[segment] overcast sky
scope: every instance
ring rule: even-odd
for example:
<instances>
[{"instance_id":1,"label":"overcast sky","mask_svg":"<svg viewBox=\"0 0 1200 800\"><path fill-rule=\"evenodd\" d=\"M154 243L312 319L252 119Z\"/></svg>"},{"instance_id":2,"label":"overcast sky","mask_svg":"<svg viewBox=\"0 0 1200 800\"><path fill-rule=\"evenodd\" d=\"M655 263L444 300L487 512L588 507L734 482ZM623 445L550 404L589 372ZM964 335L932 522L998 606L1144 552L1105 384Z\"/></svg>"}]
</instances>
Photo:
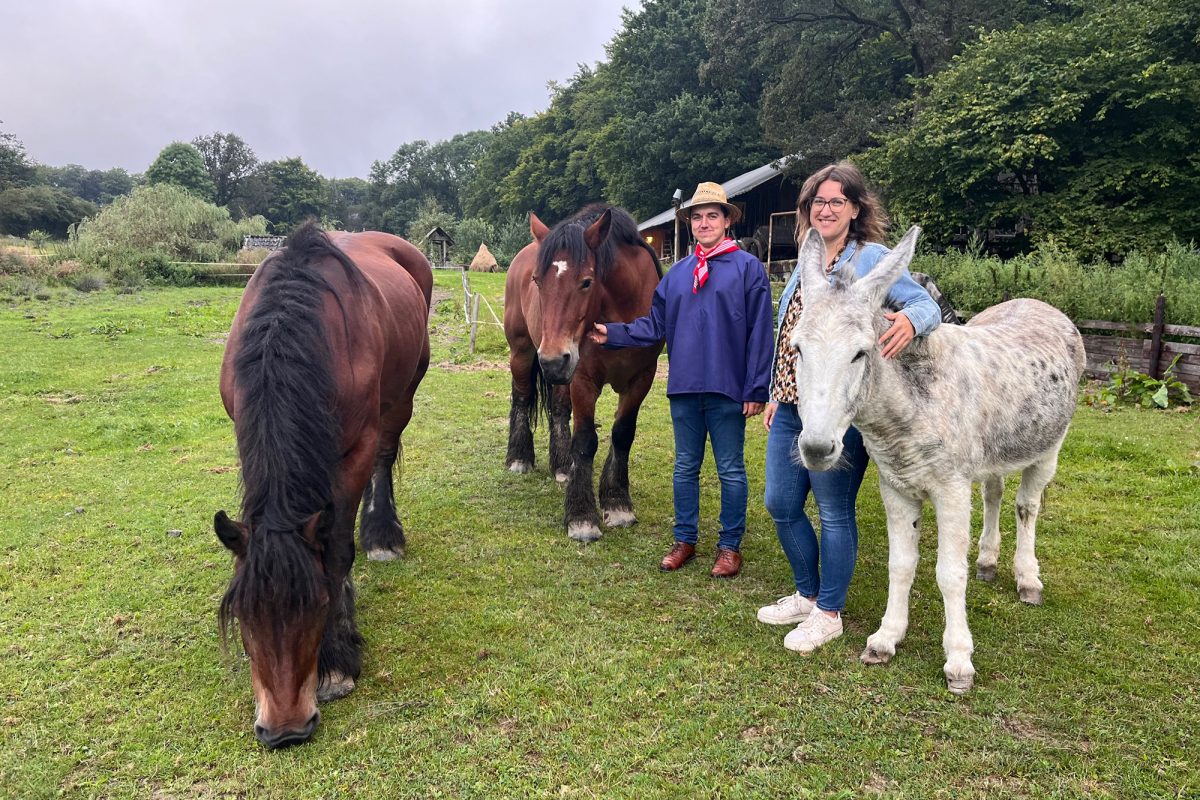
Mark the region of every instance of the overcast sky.
<instances>
[{"instance_id":1,"label":"overcast sky","mask_svg":"<svg viewBox=\"0 0 1200 800\"><path fill-rule=\"evenodd\" d=\"M93 169L123 168L142 173L167 144L221 131L240 135L262 161L297 156L326 177L367 177L372 161L386 159L403 143L421 139L434 141L494 125L513 111L530 115L549 106L548 81L567 82L581 63L593 66L606 58L604 48L621 26L621 7L640 8L640 0L331 0L5 0L0 17L0 130L17 136L32 159L54 167L74 163Z\"/></svg>"}]
</instances>

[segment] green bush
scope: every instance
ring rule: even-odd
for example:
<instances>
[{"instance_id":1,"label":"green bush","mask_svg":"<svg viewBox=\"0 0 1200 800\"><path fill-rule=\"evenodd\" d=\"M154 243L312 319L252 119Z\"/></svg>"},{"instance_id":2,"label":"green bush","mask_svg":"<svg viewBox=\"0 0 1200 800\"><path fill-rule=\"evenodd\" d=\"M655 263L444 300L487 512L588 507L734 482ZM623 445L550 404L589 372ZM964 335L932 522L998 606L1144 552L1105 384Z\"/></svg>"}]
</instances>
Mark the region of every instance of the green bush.
<instances>
[{"instance_id":1,"label":"green bush","mask_svg":"<svg viewBox=\"0 0 1200 800\"><path fill-rule=\"evenodd\" d=\"M1085 264L1050 241L1035 252L1005 261L971 252L955 252L919 255L912 263L912 270L929 273L952 305L964 316L970 316L1009 297L1035 297L1056 306L1074 320L1093 319L1144 323L1152 321L1158 293L1166 292L1169 323L1200 326L1200 250L1172 243L1154 255L1132 252L1119 266L1104 262Z\"/></svg>"}]
</instances>

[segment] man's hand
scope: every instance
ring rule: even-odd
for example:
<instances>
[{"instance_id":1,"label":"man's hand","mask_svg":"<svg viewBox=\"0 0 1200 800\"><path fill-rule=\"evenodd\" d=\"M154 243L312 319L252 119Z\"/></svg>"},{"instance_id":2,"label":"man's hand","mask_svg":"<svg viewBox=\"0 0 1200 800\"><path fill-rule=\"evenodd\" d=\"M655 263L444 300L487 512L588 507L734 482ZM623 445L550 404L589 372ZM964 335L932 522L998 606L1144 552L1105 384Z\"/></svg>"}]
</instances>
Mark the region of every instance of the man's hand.
<instances>
[{"instance_id":1,"label":"man's hand","mask_svg":"<svg viewBox=\"0 0 1200 800\"><path fill-rule=\"evenodd\" d=\"M893 322L892 326L879 338L879 343L884 346L881 354L885 358L892 358L900 354L915 337L915 329L907 316L899 312L884 313L885 318Z\"/></svg>"},{"instance_id":2,"label":"man's hand","mask_svg":"<svg viewBox=\"0 0 1200 800\"><path fill-rule=\"evenodd\" d=\"M594 330L589 333L589 338L594 342L602 345L607 342L607 329L606 325L599 323L594 323Z\"/></svg>"},{"instance_id":3,"label":"man's hand","mask_svg":"<svg viewBox=\"0 0 1200 800\"><path fill-rule=\"evenodd\" d=\"M747 418L755 416L763 412L764 404L760 402L743 402L743 415Z\"/></svg>"}]
</instances>

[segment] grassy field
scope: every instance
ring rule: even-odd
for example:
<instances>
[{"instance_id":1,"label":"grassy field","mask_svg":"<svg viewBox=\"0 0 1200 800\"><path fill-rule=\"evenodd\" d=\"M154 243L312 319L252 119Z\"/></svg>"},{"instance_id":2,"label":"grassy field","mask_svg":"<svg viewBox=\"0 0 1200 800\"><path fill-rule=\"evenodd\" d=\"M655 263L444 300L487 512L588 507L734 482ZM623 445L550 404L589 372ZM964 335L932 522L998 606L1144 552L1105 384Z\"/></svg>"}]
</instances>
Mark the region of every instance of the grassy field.
<instances>
[{"instance_id":1,"label":"grassy field","mask_svg":"<svg viewBox=\"0 0 1200 800\"><path fill-rule=\"evenodd\" d=\"M1193 797L1200 794L1200 430L1200 413L1079 409L1044 507L1039 538L1046 606L1020 605L1011 574L1011 481L1005 507L1001 574L993 586L972 581L967 595L979 678L968 697L949 696L942 675L942 609L933 573L931 522L914 591L910 635L892 664L868 669L856 657L882 614L886 593L886 532L872 469L860 500L861 558L850 596L846 635L807 659L782 649L783 630L757 624L754 609L789 591L789 572L761 503L764 433L756 422L747 434L751 497L745 571L735 581L715 583L706 572L715 545L717 484L706 466L701 559L675 575L654 568L670 539L671 438L662 380L644 409L630 467L640 524L581 547L560 530L562 493L543 469L522 477L503 470L509 392L502 335L494 325L481 325L478 353L469 354L458 273L438 273L434 357L407 440L398 498L410 541L407 561L356 564L360 623L368 643L364 674L354 695L327 706L313 742L279 752L265 752L253 737L249 667L235 646L222 653L215 611L230 574L230 559L210 530L213 512L238 506L237 451L215 387L223 339L240 291L226 288L56 294L48 300L6 300L0 311L0 696L0 796L173 798L428 797ZM502 276L471 276L498 313ZM600 418L611 419L613 399L604 396Z\"/></svg>"}]
</instances>

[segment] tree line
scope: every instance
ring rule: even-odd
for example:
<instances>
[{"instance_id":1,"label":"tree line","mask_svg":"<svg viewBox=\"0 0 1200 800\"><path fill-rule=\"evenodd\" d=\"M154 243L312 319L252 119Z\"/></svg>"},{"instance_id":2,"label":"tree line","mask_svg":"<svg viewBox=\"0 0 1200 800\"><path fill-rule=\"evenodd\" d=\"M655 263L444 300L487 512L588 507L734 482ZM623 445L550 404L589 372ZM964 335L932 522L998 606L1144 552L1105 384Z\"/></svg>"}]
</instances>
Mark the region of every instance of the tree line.
<instances>
[{"instance_id":1,"label":"tree line","mask_svg":"<svg viewBox=\"0 0 1200 800\"><path fill-rule=\"evenodd\" d=\"M309 216L338 228L387 230L419 240L435 223L455 235L459 258L469 258L480 240L504 254L527 240L527 212L555 222L595 199L617 203L643 219L668 207L673 190L689 191L700 180L723 180L781 157L797 179L825 163L847 157L857 160L880 188L897 221L922 223L929 243L943 247L974 240L1015 254L1052 240L1091 259L1200 238L1200 161L1193 145L1200 133L1200 0L778 0L647 0L638 11L627 10L602 62L552 86L547 110L530 116L513 113L487 130L471 131L441 142L414 141L372 164L368 178L326 179L298 158L261 162L239 135L220 132L167 146L142 176L31 164L14 136L0 132L0 231L20 234L36 227L55 233L140 184L172 183L228 211L235 221L261 215L272 231L284 232Z\"/></svg>"}]
</instances>

